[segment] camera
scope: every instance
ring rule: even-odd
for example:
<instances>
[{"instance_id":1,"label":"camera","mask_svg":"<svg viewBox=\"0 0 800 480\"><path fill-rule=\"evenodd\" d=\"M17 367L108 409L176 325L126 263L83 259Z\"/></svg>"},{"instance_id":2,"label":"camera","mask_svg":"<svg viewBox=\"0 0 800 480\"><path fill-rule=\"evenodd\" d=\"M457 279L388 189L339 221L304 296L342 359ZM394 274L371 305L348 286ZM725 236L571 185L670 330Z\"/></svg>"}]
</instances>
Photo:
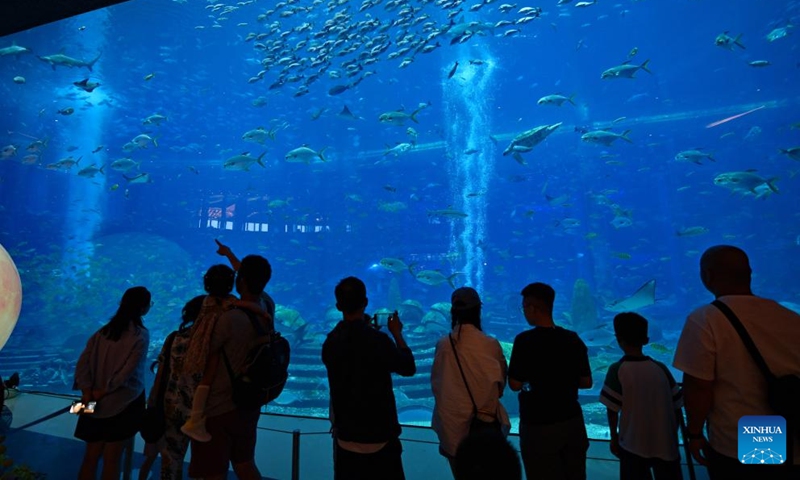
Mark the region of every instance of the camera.
<instances>
[{"instance_id":1,"label":"camera","mask_svg":"<svg viewBox=\"0 0 800 480\"><path fill-rule=\"evenodd\" d=\"M71 404L69 412L72 414L89 414L94 413L96 405L96 401L90 401L85 404L79 401L76 401Z\"/></svg>"}]
</instances>

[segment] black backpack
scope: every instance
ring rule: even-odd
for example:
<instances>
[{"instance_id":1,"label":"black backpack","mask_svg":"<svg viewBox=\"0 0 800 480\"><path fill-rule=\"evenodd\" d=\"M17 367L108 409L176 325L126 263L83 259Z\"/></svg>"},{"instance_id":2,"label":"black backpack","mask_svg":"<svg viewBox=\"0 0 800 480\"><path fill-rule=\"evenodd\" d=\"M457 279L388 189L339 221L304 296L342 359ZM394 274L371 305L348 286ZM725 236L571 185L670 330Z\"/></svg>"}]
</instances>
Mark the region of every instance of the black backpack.
<instances>
[{"instance_id":1,"label":"black backpack","mask_svg":"<svg viewBox=\"0 0 800 480\"><path fill-rule=\"evenodd\" d=\"M242 310L247 315L258 334L257 340L248 353L245 362L239 371L234 372L224 351L223 356L231 380L233 402L240 408L258 408L267 404L279 396L284 389L288 376L288 368L290 361L290 346L288 341L277 331L267 332L254 314L246 310Z\"/></svg>"}]
</instances>

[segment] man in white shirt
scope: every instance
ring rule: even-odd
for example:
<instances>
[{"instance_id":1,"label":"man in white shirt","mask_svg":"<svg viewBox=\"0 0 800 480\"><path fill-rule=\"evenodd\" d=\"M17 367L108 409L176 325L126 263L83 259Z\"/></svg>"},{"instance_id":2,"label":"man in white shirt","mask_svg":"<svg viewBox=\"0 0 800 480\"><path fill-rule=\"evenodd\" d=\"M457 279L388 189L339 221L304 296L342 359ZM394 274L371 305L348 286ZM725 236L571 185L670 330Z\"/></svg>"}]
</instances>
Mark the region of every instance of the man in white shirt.
<instances>
[{"instance_id":1,"label":"man in white shirt","mask_svg":"<svg viewBox=\"0 0 800 480\"><path fill-rule=\"evenodd\" d=\"M800 479L800 442L794 442L794 466L745 465L738 461L738 420L745 415L775 415L768 406L766 381L737 332L722 312L713 305L705 305L693 311L688 317L677 346L673 366L684 372L684 399L688 422L688 442L693 457L700 463L707 466L711 480L757 478ZM709 248L700 260L700 275L705 288L734 312L752 338L772 373L778 376L800 373L800 316L774 301L755 296L750 289L751 271L747 254L737 247L722 245ZM704 437L703 428L708 421L708 438Z\"/></svg>"}]
</instances>

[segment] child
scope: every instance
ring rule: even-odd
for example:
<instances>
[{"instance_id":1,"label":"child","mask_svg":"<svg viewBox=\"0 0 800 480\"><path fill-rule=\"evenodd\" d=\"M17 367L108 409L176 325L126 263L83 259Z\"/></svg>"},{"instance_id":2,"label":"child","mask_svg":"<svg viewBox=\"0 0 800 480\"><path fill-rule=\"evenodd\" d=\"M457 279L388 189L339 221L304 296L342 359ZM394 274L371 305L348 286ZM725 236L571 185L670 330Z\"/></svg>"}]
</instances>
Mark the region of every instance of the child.
<instances>
[{"instance_id":1,"label":"child","mask_svg":"<svg viewBox=\"0 0 800 480\"><path fill-rule=\"evenodd\" d=\"M201 442L211 441L211 435L205 430L205 407L210 391L211 384L216 375L221 359L220 351L209 351L212 332L219 317L227 311L236 307L253 311L266 326L272 323L272 317L257 303L240 301L230 294L233 289L235 274L232 269L224 265L215 265L208 270L204 277L204 288L209 295L205 299L199 316L193 327L192 338L187 352L186 364L189 372L195 376L202 371L202 376L194 392L189 419L181 428L182 432L192 439Z\"/></svg>"},{"instance_id":2,"label":"child","mask_svg":"<svg viewBox=\"0 0 800 480\"><path fill-rule=\"evenodd\" d=\"M639 480L651 477L649 472L652 467L655 480L682 480L677 432L679 415L681 415L682 395L674 379L665 365L642 354L642 347L648 343L648 324L645 318L635 313L620 313L614 319L614 329L618 343L625 355L620 360L609 367L599 401L606 406L611 437L610 452L620 459L620 480Z\"/></svg>"},{"instance_id":3,"label":"child","mask_svg":"<svg viewBox=\"0 0 800 480\"><path fill-rule=\"evenodd\" d=\"M138 480L148 480L151 469L160 452L164 445L165 439L162 437L157 443L146 443L143 452L145 458L139 470Z\"/></svg>"}]
</instances>

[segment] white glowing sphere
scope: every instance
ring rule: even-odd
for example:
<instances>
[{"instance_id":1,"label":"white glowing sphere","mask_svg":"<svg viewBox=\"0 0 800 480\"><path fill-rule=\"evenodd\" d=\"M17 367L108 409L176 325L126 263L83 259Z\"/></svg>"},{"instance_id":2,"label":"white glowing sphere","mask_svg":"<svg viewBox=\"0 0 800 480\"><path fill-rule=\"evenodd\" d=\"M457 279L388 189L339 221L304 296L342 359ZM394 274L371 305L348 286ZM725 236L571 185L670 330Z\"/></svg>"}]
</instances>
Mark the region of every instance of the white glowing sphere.
<instances>
[{"instance_id":1,"label":"white glowing sphere","mask_svg":"<svg viewBox=\"0 0 800 480\"><path fill-rule=\"evenodd\" d=\"M0 246L0 350L5 345L13 330L17 322L21 308L22 298L22 288L20 278L16 267L11 257L1 244Z\"/></svg>"}]
</instances>

